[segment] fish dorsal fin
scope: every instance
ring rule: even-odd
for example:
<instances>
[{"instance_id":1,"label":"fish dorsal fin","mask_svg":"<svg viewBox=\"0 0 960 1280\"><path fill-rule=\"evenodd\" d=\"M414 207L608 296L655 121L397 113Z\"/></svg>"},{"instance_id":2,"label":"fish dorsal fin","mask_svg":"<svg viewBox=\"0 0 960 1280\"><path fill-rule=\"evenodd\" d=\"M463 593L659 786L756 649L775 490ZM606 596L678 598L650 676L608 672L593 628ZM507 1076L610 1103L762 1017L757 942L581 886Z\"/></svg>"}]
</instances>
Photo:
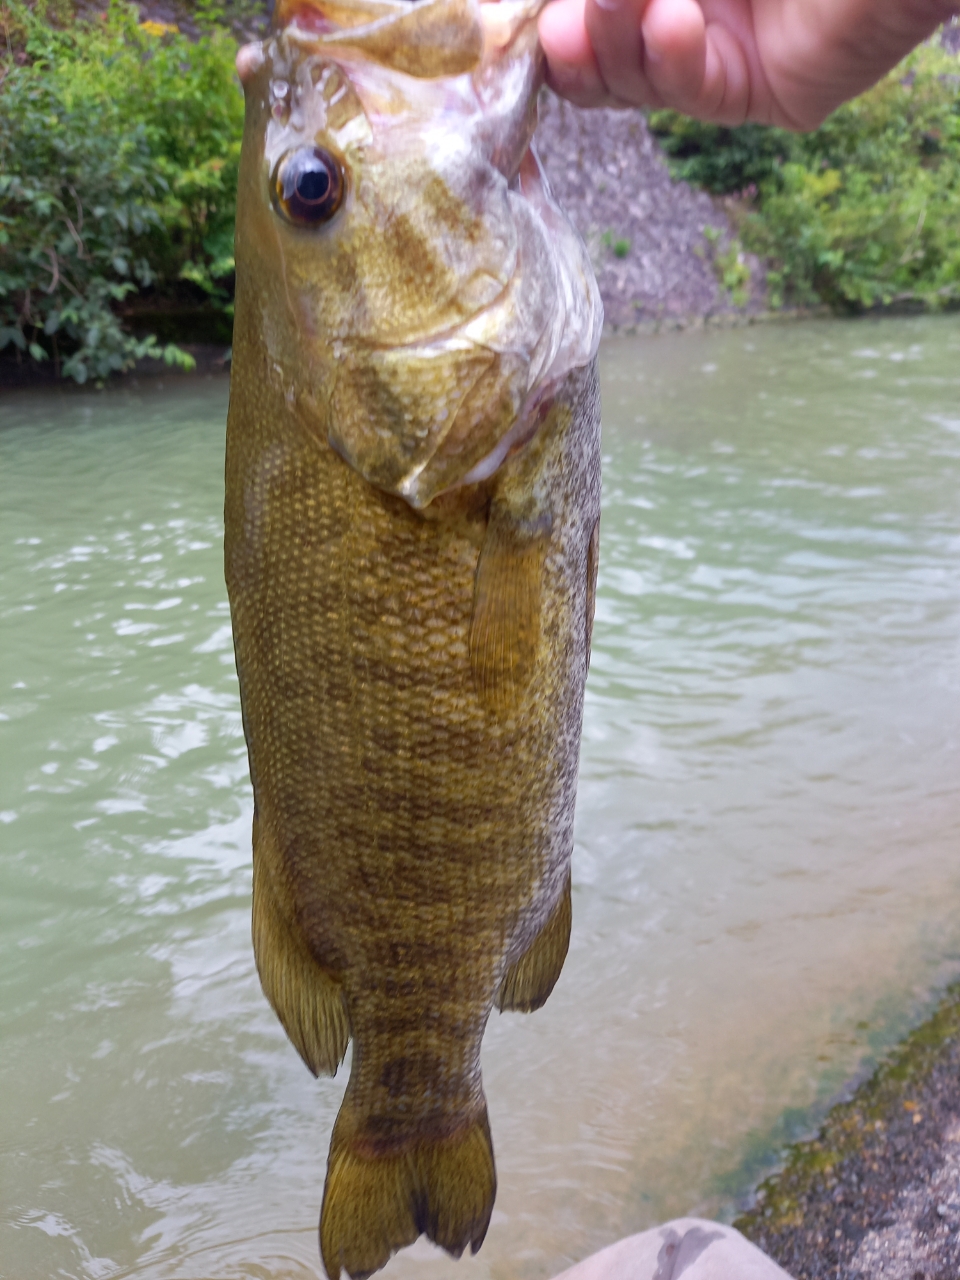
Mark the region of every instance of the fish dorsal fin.
<instances>
[{"instance_id":1,"label":"fish dorsal fin","mask_svg":"<svg viewBox=\"0 0 960 1280\"><path fill-rule=\"evenodd\" d=\"M275 13L275 24L293 34L300 33L314 48L355 53L387 67L418 78L436 78L469 72L479 64L485 43L478 0L279 0Z\"/></svg>"},{"instance_id":2,"label":"fish dorsal fin","mask_svg":"<svg viewBox=\"0 0 960 1280\"><path fill-rule=\"evenodd\" d=\"M549 542L552 522L548 513L533 519L523 519L494 501L476 572L473 609L469 638L470 661L477 695L483 704L499 714L507 714L518 707L535 670L539 646L543 567Z\"/></svg>"},{"instance_id":3,"label":"fish dorsal fin","mask_svg":"<svg viewBox=\"0 0 960 1280\"><path fill-rule=\"evenodd\" d=\"M531 1012L541 1007L546 1002L558 979L568 951L572 920L571 880L569 871L565 886L550 916L527 950L508 970L502 981L496 997L496 1004L501 1011L514 1011Z\"/></svg>"}]
</instances>

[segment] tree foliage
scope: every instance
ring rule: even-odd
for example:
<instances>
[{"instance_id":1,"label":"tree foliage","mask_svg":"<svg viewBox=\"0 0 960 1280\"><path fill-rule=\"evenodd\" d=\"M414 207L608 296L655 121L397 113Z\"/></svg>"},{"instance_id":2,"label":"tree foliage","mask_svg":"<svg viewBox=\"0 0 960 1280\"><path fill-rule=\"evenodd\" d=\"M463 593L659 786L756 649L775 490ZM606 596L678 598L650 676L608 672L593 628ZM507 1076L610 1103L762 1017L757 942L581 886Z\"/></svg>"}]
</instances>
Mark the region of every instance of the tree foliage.
<instances>
[{"instance_id":1,"label":"tree foliage","mask_svg":"<svg viewBox=\"0 0 960 1280\"><path fill-rule=\"evenodd\" d=\"M744 246L768 260L774 301L825 302L838 311L852 312L898 302L938 308L960 302L960 66L955 56L932 44L920 48L870 92L840 108L819 130L804 136L750 126L740 130L723 130L655 112L651 125L660 133L677 175L716 192L740 194L734 206Z\"/></svg>"},{"instance_id":2,"label":"tree foliage","mask_svg":"<svg viewBox=\"0 0 960 1280\"><path fill-rule=\"evenodd\" d=\"M162 349L152 334L137 336L123 323L131 300L148 296L155 307L178 297L230 316L233 272L232 236L243 105L234 72L235 40L210 22L195 41L158 23L138 23L135 8L113 0L102 19L56 28L17 0L4 0L7 29L16 23L21 49L0 62L0 348L12 344L36 359L55 358L69 377L101 379L148 353L182 363L190 359L172 345Z\"/></svg>"},{"instance_id":3,"label":"tree foliage","mask_svg":"<svg viewBox=\"0 0 960 1280\"><path fill-rule=\"evenodd\" d=\"M739 192L766 181L793 150L794 137L785 131L748 123L736 128L709 124L666 110L650 112L649 125L669 159L673 177L717 194Z\"/></svg>"}]
</instances>

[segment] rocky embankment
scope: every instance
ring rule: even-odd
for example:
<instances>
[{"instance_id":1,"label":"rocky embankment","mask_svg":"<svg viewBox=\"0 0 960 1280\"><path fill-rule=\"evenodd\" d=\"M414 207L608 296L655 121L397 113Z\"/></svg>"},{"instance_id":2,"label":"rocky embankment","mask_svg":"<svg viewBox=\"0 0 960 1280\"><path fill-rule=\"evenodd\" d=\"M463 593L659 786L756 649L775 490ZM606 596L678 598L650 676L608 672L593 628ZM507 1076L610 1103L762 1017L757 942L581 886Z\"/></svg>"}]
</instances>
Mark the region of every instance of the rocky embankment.
<instances>
[{"instance_id":1,"label":"rocky embankment","mask_svg":"<svg viewBox=\"0 0 960 1280\"><path fill-rule=\"evenodd\" d=\"M756 314L766 309L763 270L757 259L749 260L751 280L745 305L738 305L723 284L718 259L730 250L731 229L724 211L708 194L672 179L663 155L650 133L642 111L580 110L544 91L541 97L537 148L554 192L582 234L590 250L604 304L607 324L616 328L680 327L695 322Z\"/></svg>"}]
</instances>

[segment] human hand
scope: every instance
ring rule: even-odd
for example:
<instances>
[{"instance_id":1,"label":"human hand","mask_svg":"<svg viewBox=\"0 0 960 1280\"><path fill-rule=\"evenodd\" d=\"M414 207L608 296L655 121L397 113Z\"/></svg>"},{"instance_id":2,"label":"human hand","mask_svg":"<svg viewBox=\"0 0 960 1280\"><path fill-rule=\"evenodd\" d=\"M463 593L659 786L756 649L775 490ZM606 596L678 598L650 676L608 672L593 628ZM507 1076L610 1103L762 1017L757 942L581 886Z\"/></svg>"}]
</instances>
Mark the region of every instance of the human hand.
<instances>
[{"instance_id":1,"label":"human hand","mask_svg":"<svg viewBox=\"0 0 960 1280\"><path fill-rule=\"evenodd\" d=\"M583 106L667 106L708 121L734 126L749 120L799 130L814 128L841 103L865 90L958 9L958 0L554 0L541 13L539 29L548 64L548 82L561 95Z\"/></svg>"}]
</instances>

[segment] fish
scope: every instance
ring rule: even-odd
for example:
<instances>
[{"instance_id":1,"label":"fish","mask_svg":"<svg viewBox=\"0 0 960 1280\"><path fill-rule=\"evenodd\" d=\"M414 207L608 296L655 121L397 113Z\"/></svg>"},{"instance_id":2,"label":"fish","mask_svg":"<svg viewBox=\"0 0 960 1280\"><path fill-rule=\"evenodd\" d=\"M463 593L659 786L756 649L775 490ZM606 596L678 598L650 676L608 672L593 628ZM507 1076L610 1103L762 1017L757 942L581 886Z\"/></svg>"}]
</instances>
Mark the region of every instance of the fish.
<instances>
[{"instance_id":1,"label":"fish","mask_svg":"<svg viewBox=\"0 0 960 1280\"><path fill-rule=\"evenodd\" d=\"M496 1168L480 1069L481 1040L492 1009L534 1011L550 996L567 953L571 927L571 856L583 704L595 603L600 514L600 410L597 362L603 312L586 247L552 196L532 143L544 67L535 24L543 0L277 0L272 34L237 55L246 106L237 202L235 323L225 462L225 568L253 796L253 949L263 992L312 1073L335 1074L352 1040L349 1077L331 1137L319 1226L320 1255L329 1278L369 1276L422 1234L454 1256L481 1247L495 1202Z\"/></svg>"}]
</instances>

